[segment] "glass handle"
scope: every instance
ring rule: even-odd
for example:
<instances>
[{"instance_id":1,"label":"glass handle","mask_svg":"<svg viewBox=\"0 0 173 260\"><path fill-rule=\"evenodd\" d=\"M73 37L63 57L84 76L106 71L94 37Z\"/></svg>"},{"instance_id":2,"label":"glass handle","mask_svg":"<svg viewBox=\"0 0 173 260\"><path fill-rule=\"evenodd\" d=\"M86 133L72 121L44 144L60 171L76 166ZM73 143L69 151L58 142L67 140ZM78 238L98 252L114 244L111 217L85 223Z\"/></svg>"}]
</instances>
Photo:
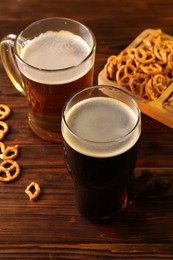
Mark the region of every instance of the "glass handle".
<instances>
[{"instance_id":1,"label":"glass handle","mask_svg":"<svg viewBox=\"0 0 173 260\"><path fill-rule=\"evenodd\" d=\"M23 88L23 83L20 72L17 66L14 55L14 44L17 36L13 34L10 34L2 38L0 46L1 58L2 62L6 72L12 83L18 91L25 95L24 86Z\"/></svg>"}]
</instances>

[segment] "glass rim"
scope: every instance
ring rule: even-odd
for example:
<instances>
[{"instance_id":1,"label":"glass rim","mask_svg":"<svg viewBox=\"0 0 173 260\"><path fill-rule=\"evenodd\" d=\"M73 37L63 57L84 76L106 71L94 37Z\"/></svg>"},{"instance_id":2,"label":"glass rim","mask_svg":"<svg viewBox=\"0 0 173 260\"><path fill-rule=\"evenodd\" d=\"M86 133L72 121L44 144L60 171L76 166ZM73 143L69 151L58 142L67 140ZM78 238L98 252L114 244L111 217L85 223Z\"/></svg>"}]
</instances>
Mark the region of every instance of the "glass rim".
<instances>
[{"instance_id":1,"label":"glass rim","mask_svg":"<svg viewBox=\"0 0 173 260\"><path fill-rule=\"evenodd\" d=\"M137 128L138 126L141 122L141 112L139 107L136 101L129 93L122 89L114 86L108 85L96 85L94 86L88 87L80 90L70 97L65 103L62 110L62 119L65 125L65 126L72 135L76 138L89 143L98 144L105 144L118 143L122 141L132 134ZM69 127L65 117L65 113L68 105L75 97L85 91L93 89L95 88L99 89L100 88L111 88L117 91L119 91L121 92L128 97L128 99L132 101L134 104L136 108L137 112L137 119L135 124L131 130L127 133L121 137L115 139L110 141L102 141L104 142L99 141L95 141L84 138L78 135ZM112 97L107 97L110 98Z\"/></svg>"},{"instance_id":2,"label":"glass rim","mask_svg":"<svg viewBox=\"0 0 173 260\"><path fill-rule=\"evenodd\" d=\"M17 57L20 61L20 62L26 66L27 66L32 69L37 70L44 72L48 72L51 73L59 71L65 71L80 67L86 61L90 58L95 51L96 49L96 39L94 34L91 29L87 26L73 19L68 18L64 17L52 17L50 18L46 18L38 20L34 22L29 25L23 30L22 30L16 38L15 41L14 48L14 52ZM90 34L93 40L93 45L88 55L78 64L74 66L70 66L65 68L59 69L46 69L37 67L30 64L24 61L20 56L17 50L17 43L20 37L22 37L22 34L28 29L32 26L33 26L41 22L47 21L51 21L52 20L64 20L72 22L77 24L81 26L87 30Z\"/></svg>"}]
</instances>

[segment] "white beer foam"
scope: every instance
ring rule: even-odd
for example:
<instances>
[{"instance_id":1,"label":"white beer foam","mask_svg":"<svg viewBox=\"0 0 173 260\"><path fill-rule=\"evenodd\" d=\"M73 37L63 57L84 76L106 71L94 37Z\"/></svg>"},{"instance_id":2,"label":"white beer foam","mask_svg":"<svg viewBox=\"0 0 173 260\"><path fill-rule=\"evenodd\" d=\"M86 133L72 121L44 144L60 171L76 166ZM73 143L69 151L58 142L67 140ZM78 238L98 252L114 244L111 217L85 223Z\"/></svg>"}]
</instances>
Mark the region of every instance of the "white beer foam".
<instances>
[{"instance_id":1,"label":"white beer foam","mask_svg":"<svg viewBox=\"0 0 173 260\"><path fill-rule=\"evenodd\" d=\"M98 157L109 157L117 155L123 153L132 147L137 141L139 137L141 129L139 124L135 131L133 129L137 122L137 117L133 110L128 106L120 101L104 97L98 97L85 100L78 103L69 110L66 116L66 121L73 133L77 135L82 138L76 138L62 123L62 129L63 137L72 148L81 153L89 156Z\"/></svg>"},{"instance_id":2,"label":"white beer foam","mask_svg":"<svg viewBox=\"0 0 173 260\"><path fill-rule=\"evenodd\" d=\"M40 83L55 84L60 84L70 82L75 80L81 77L87 73L93 64L93 60L89 60L85 62L83 62L82 66L74 67L78 65L91 53L91 49L87 43L79 36L67 31L62 30L58 32L52 31L48 31L39 35L27 43L23 49L21 53L21 58L28 64L38 69L37 70L33 68L25 66L18 61L19 66L24 75L33 80ZM67 68L70 68L67 70L62 70ZM61 70L57 72L56 70ZM46 71L43 70L50 70Z\"/></svg>"}]
</instances>

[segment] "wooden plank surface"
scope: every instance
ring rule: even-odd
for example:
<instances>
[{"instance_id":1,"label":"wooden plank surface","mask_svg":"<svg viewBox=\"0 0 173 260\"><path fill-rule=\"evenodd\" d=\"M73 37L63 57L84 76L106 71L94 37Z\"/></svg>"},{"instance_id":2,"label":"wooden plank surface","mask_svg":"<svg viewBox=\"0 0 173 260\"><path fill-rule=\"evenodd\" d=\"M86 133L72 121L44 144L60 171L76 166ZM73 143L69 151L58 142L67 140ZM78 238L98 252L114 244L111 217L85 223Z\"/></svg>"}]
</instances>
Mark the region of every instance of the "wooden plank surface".
<instances>
[{"instance_id":1,"label":"wooden plank surface","mask_svg":"<svg viewBox=\"0 0 173 260\"><path fill-rule=\"evenodd\" d=\"M80 216L74 205L73 184L64 164L61 144L55 144L44 141L35 136L28 126L27 117L27 101L11 84L0 61L0 103L8 104L13 112L7 120L10 130L4 141L7 145L19 144L20 149L18 160L21 167L20 177L13 183L0 183L0 259L23 259L85 259L89 260L128 259L173 259L173 253L173 130L142 113L142 126L141 145L138 160L137 167L129 185L129 201L127 209L110 223L96 224L89 221ZM75 19L88 25L93 31L97 40L97 47L94 84L97 84L97 78L107 59L113 52L117 54L132 42L136 35L148 27L161 28L165 32L173 36L173 18L172 14L173 4L172 0L140 0L127 1L101 0L74 0L52 1L39 0L21 1L7 0L0 3L0 37L10 33L18 33L33 21L46 17L63 16ZM41 195L36 202L30 201L24 191L27 185L33 180L38 181L42 189Z\"/></svg>"}]
</instances>

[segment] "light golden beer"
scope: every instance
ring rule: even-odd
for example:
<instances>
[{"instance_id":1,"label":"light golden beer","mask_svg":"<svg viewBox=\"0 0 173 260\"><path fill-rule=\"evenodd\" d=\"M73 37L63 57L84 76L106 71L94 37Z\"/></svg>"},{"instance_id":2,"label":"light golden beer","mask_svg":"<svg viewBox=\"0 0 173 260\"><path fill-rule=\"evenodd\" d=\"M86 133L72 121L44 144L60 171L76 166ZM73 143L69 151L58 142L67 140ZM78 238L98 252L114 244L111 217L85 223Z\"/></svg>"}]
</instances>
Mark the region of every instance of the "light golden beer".
<instances>
[{"instance_id":1,"label":"light golden beer","mask_svg":"<svg viewBox=\"0 0 173 260\"><path fill-rule=\"evenodd\" d=\"M96 44L94 35L86 26L76 21L66 18L50 18L37 21L30 25L18 35L10 34L4 37L1 41L1 56L4 67L10 79L15 87L21 92L25 94L28 102L28 112L29 124L31 128L36 134L44 139L52 141L59 142L61 137L60 124L61 114L62 108L67 99L75 92L80 89L90 86L93 82L93 76Z\"/></svg>"},{"instance_id":2,"label":"light golden beer","mask_svg":"<svg viewBox=\"0 0 173 260\"><path fill-rule=\"evenodd\" d=\"M21 57L25 62L35 67L45 70L52 70L51 74L41 70L36 73L32 68L28 67L29 68L22 67L20 63L18 63L22 76L25 88L25 91L28 97L29 113L29 123L33 131L40 135L43 139L47 134L54 139L59 139L61 113L63 105L68 98L76 91L87 86L92 85L93 77L93 64L92 60L86 61L85 63L81 64L84 58L88 56L91 50L87 43L82 38L67 31L54 32L48 31L28 43L22 50ZM60 70L59 73L53 71L58 68ZM67 72L66 68L70 68Z\"/></svg>"}]
</instances>

